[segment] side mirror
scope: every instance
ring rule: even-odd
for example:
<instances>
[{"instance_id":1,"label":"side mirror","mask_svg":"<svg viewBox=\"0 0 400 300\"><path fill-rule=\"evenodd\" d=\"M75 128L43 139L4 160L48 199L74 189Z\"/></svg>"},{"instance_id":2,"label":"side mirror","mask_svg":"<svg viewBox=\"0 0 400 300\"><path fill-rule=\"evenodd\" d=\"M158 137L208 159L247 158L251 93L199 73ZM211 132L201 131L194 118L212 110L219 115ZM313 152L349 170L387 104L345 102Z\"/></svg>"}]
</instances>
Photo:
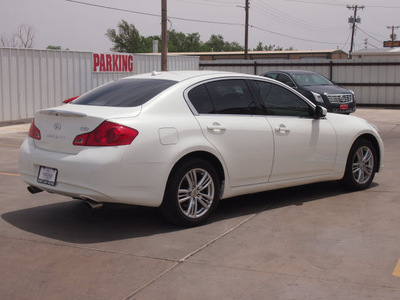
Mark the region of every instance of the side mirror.
<instances>
[{"instance_id":1,"label":"side mirror","mask_svg":"<svg viewBox=\"0 0 400 300\"><path fill-rule=\"evenodd\" d=\"M315 118L318 119L325 117L326 117L327 113L327 109L324 107L320 106L316 106L315 113Z\"/></svg>"}]
</instances>

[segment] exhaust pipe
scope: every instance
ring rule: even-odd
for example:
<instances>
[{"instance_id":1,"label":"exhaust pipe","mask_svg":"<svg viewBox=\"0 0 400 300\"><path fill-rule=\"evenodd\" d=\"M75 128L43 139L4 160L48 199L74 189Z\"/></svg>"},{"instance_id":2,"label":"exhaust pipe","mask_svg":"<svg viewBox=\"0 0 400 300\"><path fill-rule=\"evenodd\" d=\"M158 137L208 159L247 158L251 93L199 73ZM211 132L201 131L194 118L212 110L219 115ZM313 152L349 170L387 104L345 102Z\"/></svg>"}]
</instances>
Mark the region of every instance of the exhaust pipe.
<instances>
[{"instance_id":1,"label":"exhaust pipe","mask_svg":"<svg viewBox=\"0 0 400 300\"><path fill-rule=\"evenodd\" d=\"M37 187L33 186L29 186L27 187L28 191L32 194L34 194L38 193L43 192L43 190Z\"/></svg>"},{"instance_id":2,"label":"exhaust pipe","mask_svg":"<svg viewBox=\"0 0 400 300\"><path fill-rule=\"evenodd\" d=\"M90 199L81 199L84 203L85 204L92 210L99 209L103 207L103 203L101 203L94 201Z\"/></svg>"}]
</instances>

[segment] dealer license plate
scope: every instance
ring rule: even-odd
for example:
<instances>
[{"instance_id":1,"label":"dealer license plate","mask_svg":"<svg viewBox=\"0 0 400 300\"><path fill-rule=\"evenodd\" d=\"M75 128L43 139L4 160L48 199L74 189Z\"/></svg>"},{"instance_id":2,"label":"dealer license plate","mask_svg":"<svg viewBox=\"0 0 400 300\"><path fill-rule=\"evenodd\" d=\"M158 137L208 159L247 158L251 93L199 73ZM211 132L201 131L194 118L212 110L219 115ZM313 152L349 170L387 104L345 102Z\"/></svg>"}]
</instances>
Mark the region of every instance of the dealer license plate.
<instances>
[{"instance_id":1,"label":"dealer license plate","mask_svg":"<svg viewBox=\"0 0 400 300\"><path fill-rule=\"evenodd\" d=\"M348 104L344 104L340 105L340 110L347 110L348 108Z\"/></svg>"},{"instance_id":2,"label":"dealer license plate","mask_svg":"<svg viewBox=\"0 0 400 300\"><path fill-rule=\"evenodd\" d=\"M58 170L56 169L43 166L40 166L37 182L48 185L55 186L56 184L58 172Z\"/></svg>"}]
</instances>

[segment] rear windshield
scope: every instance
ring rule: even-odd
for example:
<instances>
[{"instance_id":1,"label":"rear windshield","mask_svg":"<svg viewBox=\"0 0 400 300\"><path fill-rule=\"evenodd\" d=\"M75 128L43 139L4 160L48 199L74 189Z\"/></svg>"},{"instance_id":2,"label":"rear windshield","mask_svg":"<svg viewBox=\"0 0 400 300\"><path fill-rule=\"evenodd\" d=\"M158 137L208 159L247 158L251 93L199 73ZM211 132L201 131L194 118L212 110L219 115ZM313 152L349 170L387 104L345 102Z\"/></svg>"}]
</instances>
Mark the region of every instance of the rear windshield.
<instances>
[{"instance_id":1,"label":"rear windshield","mask_svg":"<svg viewBox=\"0 0 400 300\"><path fill-rule=\"evenodd\" d=\"M132 80L118 80L100 87L80 97L72 102L74 104L99 106L122 107L133 107L142 105L163 91L175 84L178 81L155 79L136 79Z\"/></svg>"}]
</instances>

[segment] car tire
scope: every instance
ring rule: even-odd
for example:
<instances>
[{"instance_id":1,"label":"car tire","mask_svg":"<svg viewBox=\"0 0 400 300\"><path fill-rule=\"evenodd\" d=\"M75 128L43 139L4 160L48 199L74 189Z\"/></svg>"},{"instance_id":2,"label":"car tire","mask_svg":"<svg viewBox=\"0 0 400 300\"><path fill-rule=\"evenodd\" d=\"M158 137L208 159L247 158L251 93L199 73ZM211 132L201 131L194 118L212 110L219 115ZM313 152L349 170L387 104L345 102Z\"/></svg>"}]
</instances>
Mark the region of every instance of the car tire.
<instances>
[{"instance_id":1,"label":"car tire","mask_svg":"<svg viewBox=\"0 0 400 300\"><path fill-rule=\"evenodd\" d=\"M165 219L168 221L181 226L190 227L198 226L204 224L216 208L220 198L220 180L214 167L208 162L202 159L194 158L195 159L186 160L174 167L170 175L166 188L162 205L160 206L160 210Z\"/></svg>"},{"instance_id":2,"label":"car tire","mask_svg":"<svg viewBox=\"0 0 400 300\"><path fill-rule=\"evenodd\" d=\"M376 150L374 146L369 140L363 139L358 139L353 145L349 153L346 166L345 174L343 178L340 182L345 188L354 191L366 189L371 183L374 178L376 170L377 161L377 157Z\"/></svg>"}]
</instances>

